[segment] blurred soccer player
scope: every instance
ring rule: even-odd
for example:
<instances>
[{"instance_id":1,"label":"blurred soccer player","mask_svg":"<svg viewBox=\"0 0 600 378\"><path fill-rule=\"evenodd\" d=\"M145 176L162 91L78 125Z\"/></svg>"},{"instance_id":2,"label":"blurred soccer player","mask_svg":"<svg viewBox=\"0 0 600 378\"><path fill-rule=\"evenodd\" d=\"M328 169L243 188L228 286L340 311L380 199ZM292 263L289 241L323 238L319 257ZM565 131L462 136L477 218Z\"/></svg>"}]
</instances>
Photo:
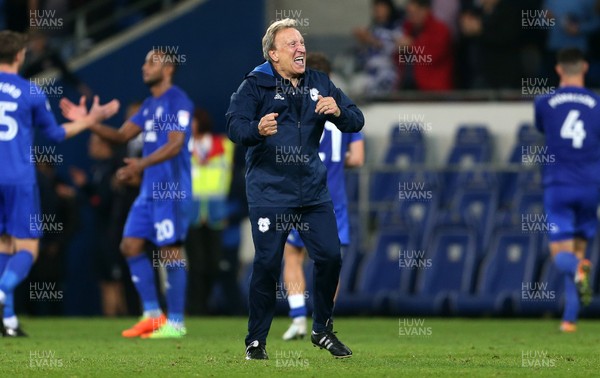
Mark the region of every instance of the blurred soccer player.
<instances>
[{"instance_id":1,"label":"blurred soccer player","mask_svg":"<svg viewBox=\"0 0 600 378\"><path fill-rule=\"evenodd\" d=\"M364 162L364 143L362 133L342 133L331 122L327 121L320 142L319 155L327 169L327 183L334 207L340 241L342 248L349 246L349 223L347 209L347 200L345 188L344 167L361 167ZM298 231L293 229L288 237L284 250L284 288L287 292L287 297L290 308L290 317L294 320L283 336L283 340L291 340L305 337L307 328L305 294L306 283L303 270L303 264L305 257L304 244ZM331 72L331 64L325 55L318 53L310 53L306 56L308 68L324 72L329 76Z\"/></svg>"},{"instance_id":2,"label":"blurred soccer player","mask_svg":"<svg viewBox=\"0 0 600 378\"><path fill-rule=\"evenodd\" d=\"M560 330L564 332L575 332L580 303L587 305L591 301L592 293L590 283L590 262L585 257L587 244L595 235L597 223L596 211L599 202L600 168L600 97L593 92L584 88L584 77L589 65L584 59L582 52L576 49L567 49L558 52L558 63L555 68L560 78L560 87L554 94L537 97L535 101L535 115L536 127L546 135L547 154L555 159L555 163L546 164L543 169L544 205L550 227L550 250L557 268L564 275L565 293L565 306Z\"/></svg>"},{"instance_id":3,"label":"blurred soccer player","mask_svg":"<svg viewBox=\"0 0 600 378\"><path fill-rule=\"evenodd\" d=\"M190 153L187 147L191 135L190 127L193 104L186 94L178 87L172 84L176 58L159 50L152 50L146 55L142 70L144 83L148 85L152 95L145 100L138 112L117 129L98 124L92 126L91 131L108 140L117 143L125 143L144 132L143 158L125 158L126 166L117 171L117 179L125 183L132 182L143 172L140 193L130 210L123 234L121 250L127 260L132 279L143 305L143 318L132 327L122 332L123 337L162 338L179 338L185 336L184 315L187 278L186 262L182 246L190 223L186 213L191 197L191 180ZM167 317L163 314L159 304L152 263L143 250L147 240L160 248L153 256L159 255L156 262L167 269ZM85 107L64 100L60 103L65 116L76 118L85 113Z\"/></svg>"},{"instance_id":4,"label":"blurred soccer player","mask_svg":"<svg viewBox=\"0 0 600 378\"><path fill-rule=\"evenodd\" d=\"M43 217L40 211L39 194L32 155L34 134L36 127L51 141L58 142L78 134L96 123L110 117L118 111L119 103L114 100L101 107L96 96L90 112L76 121L58 125L51 111L47 98L42 89L17 74L24 60L26 39L22 34L3 30L0 34L0 161L2 165L0 173L0 314L4 318L0 328L4 337L25 336L14 313L13 302L13 294L15 289L27 276L38 254L39 239L42 235L43 226L41 222Z\"/></svg>"}]
</instances>

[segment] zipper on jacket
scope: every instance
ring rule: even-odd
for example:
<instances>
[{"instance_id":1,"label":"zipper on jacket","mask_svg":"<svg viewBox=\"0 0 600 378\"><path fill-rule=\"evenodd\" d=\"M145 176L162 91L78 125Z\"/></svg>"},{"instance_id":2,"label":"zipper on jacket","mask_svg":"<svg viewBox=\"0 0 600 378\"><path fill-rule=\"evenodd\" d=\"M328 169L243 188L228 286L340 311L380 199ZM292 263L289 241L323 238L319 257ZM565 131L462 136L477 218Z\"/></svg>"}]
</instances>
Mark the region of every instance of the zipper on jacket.
<instances>
[{"instance_id":1,"label":"zipper on jacket","mask_svg":"<svg viewBox=\"0 0 600 378\"><path fill-rule=\"evenodd\" d=\"M302 173L300 176L300 207L303 207L303 184ZM301 125L301 124L300 120L299 122L298 120L298 126L299 144L302 147Z\"/></svg>"},{"instance_id":2,"label":"zipper on jacket","mask_svg":"<svg viewBox=\"0 0 600 378\"><path fill-rule=\"evenodd\" d=\"M295 105L294 107L298 110L296 110L298 114L298 127L299 139L299 143L301 147L303 146L302 142L301 123L302 112L303 108L304 99L304 95L301 91L300 94L301 98L299 110ZM304 202L303 197L303 176L301 173L300 178L300 207L303 207Z\"/></svg>"},{"instance_id":3,"label":"zipper on jacket","mask_svg":"<svg viewBox=\"0 0 600 378\"><path fill-rule=\"evenodd\" d=\"M298 109L296 98L298 88L293 87L290 82L291 92L292 90L292 96L288 96L288 102L293 108L297 118L297 126L299 141L299 146L302 147L301 121L301 115L303 106L304 98L301 92L299 95L303 97L301 97L300 107ZM300 184L299 190L300 198L300 207L303 207L303 184L302 173L299 178Z\"/></svg>"}]
</instances>

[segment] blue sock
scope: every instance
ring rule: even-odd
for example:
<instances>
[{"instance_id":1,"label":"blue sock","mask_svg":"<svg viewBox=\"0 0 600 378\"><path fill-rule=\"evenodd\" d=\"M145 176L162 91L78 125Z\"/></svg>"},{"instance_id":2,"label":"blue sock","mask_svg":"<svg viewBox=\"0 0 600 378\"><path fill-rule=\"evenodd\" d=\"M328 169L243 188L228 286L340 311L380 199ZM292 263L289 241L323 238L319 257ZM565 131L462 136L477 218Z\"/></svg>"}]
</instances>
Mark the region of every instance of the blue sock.
<instances>
[{"instance_id":1,"label":"blue sock","mask_svg":"<svg viewBox=\"0 0 600 378\"><path fill-rule=\"evenodd\" d=\"M306 317L307 311L306 305L301 307L292 309L290 309L289 314L290 317L293 318L302 317Z\"/></svg>"},{"instance_id":2,"label":"blue sock","mask_svg":"<svg viewBox=\"0 0 600 378\"><path fill-rule=\"evenodd\" d=\"M6 266L8 262L12 256L12 254L2 253L0 253L0 276L2 275Z\"/></svg>"},{"instance_id":3,"label":"blue sock","mask_svg":"<svg viewBox=\"0 0 600 378\"><path fill-rule=\"evenodd\" d=\"M3 318L5 319L10 318L14 316L16 316L14 309L14 292L8 292L10 293L6 293L6 296L4 305L4 309Z\"/></svg>"},{"instance_id":4,"label":"blue sock","mask_svg":"<svg viewBox=\"0 0 600 378\"><path fill-rule=\"evenodd\" d=\"M11 292L9 293L5 293L6 296L4 306L4 317L7 318L11 317L15 315L14 310L13 297L13 293ZM12 254L0 253L0 277L1 277L5 269L8 262L12 256Z\"/></svg>"},{"instance_id":5,"label":"blue sock","mask_svg":"<svg viewBox=\"0 0 600 378\"><path fill-rule=\"evenodd\" d=\"M171 323L182 324L184 317L185 303L187 280L187 271L184 262L180 260L181 261L172 261L166 266L168 286L166 293L167 309L167 320Z\"/></svg>"},{"instance_id":6,"label":"blue sock","mask_svg":"<svg viewBox=\"0 0 600 378\"><path fill-rule=\"evenodd\" d=\"M6 302L9 296L11 296L15 289L27 276L33 264L33 254L25 250L20 250L10 257L0 278L0 289L6 296L3 302Z\"/></svg>"},{"instance_id":7,"label":"blue sock","mask_svg":"<svg viewBox=\"0 0 600 378\"><path fill-rule=\"evenodd\" d=\"M154 272L149 259L144 253L140 255L128 258L127 261L130 271L132 280L141 299L144 312L160 312L160 310L154 278Z\"/></svg>"},{"instance_id":8,"label":"blue sock","mask_svg":"<svg viewBox=\"0 0 600 378\"><path fill-rule=\"evenodd\" d=\"M564 274L565 290L565 306L563 314L563 320L570 322L576 323L580 307L580 301L577 288L574 281L574 276L569 274Z\"/></svg>"},{"instance_id":9,"label":"blue sock","mask_svg":"<svg viewBox=\"0 0 600 378\"><path fill-rule=\"evenodd\" d=\"M579 260L574 253L562 251L555 255L554 260L555 265L561 273L565 274L569 274L573 276L575 275L579 262Z\"/></svg>"}]
</instances>

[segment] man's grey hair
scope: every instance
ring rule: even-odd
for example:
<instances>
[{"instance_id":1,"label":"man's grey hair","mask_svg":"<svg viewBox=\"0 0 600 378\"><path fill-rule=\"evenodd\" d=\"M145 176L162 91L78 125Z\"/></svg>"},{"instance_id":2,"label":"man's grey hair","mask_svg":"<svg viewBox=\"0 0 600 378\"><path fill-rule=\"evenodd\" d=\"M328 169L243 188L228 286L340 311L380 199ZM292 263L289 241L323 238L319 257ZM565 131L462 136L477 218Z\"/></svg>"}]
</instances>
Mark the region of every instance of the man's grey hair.
<instances>
[{"instance_id":1,"label":"man's grey hair","mask_svg":"<svg viewBox=\"0 0 600 378\"><path fill-rule=\"evenodd\" d=\"M266 31L262 39L262 44L263 56L267 61L271 61L269 54L269 51L274 49L274 43L276 34L281 30L289 28L296 28L298 23L293 19L287 18L280 20L276 21L271 24Z\"/></svg>"}]
</instances>

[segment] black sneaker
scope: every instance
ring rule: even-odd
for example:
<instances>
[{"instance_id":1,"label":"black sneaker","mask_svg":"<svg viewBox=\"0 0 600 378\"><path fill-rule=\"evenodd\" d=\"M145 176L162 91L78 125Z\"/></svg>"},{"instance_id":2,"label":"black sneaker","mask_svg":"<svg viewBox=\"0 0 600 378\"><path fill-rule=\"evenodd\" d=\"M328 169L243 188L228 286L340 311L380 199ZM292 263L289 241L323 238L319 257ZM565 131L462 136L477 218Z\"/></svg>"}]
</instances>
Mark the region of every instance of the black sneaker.
<instances>
[{"instance_id":1,"label":"black sneaker","mask_svg":"<svg viewBox=\"0 0 600 378\"><path fill-rule=\"evenodd\" d=\"M2 332L2 337L28 337L28 335L19 327L15 328L11 328L5 327Z\"/></svg>"},{"instance_id":2,"label":"black sneaker","mask_svg":"<svg viewBox=\"0 0 600 378\"><path fill-rule=\"evenodd\" d=\"M325 348L336 358L347 358L352 356L352 351L337 338L333 331L328 330L320 333L311 332L311 340L314 346L321 349Z\"/></svg>"},{"instance_id":3,"label":"black sneaker","mask_svg":"<svg viewBox=\"0 0 600 378\"><path fill-rule=\"evenodd\" d=\"M246 360L264 360L268 359L268 356L266 350L265 345L261 344L258 340L255 340L248 345L246 349Z\"/></svg>"}]
</instances>

